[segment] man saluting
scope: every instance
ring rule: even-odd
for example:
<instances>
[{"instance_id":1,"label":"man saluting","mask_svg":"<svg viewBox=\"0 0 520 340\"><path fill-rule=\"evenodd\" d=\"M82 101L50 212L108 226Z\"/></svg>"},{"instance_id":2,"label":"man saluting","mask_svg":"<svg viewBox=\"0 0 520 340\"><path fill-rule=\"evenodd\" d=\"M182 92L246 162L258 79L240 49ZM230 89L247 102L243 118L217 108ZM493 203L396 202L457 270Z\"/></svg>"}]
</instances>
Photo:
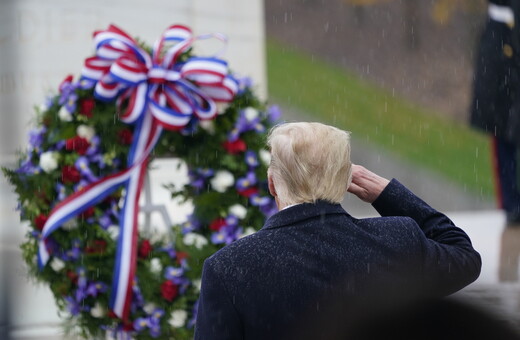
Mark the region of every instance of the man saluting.
<instances>
[{"instance_id":1,"label":"man saluting","mask_svg":"<svg viewBox=\"0 0 520 340\"><path fill-rule=\"evenodd\" d=\"M319 123L288 123L273 128L268 139L272 160L268 170L269 190L276 200L279 211L267 220L262 229L225 247L205 261L195 334L195 339L263 339L317 338L311 332L323 326L321 334L332 333L348 321L354 307L366 302L391 303L406 296L444 296L457 291L475 280L481 271L481 257L473 248L469 237L448 218L428 205L394 179L390 181L350 162L350 138L347 132ZM382 217L362 219L353 218L340 205L348 188L349 192L372 204Z\"/></svg>"}]
</instances>

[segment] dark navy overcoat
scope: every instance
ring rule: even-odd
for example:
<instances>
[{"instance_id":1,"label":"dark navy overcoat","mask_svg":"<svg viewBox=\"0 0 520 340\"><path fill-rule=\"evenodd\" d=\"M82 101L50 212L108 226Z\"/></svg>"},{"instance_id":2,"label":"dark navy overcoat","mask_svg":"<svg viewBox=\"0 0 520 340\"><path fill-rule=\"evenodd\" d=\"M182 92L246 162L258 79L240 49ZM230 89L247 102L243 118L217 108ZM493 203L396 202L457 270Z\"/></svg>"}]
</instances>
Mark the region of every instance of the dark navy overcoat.
<instances>
[{"instance_id":1,"label":"dark navy overcoat","mask_svg":"<svg viewBox=\"0 0 520 340\"><path fill-rule=\"evenodd\" d=\"M348 313L344 314L343 306L360 306L361 297L380 292L380 297L398 292L402 297L421 292L429 296L445 296L462 288L478 278L481 267L481 256L475 251L467 235L448 218L428 205L394 179L372 205L383 217L360 219L353 218L339 205L321 201L297 205L283 210L270 217L260 231L223 248L205 261L195 334L195 338L200 340L221 339L313 339L334 337L324 335L348 321ZM374 299L366 302L374 306ZM311 335L312 331L323 336Z\"/></svg>"}]
</instances>

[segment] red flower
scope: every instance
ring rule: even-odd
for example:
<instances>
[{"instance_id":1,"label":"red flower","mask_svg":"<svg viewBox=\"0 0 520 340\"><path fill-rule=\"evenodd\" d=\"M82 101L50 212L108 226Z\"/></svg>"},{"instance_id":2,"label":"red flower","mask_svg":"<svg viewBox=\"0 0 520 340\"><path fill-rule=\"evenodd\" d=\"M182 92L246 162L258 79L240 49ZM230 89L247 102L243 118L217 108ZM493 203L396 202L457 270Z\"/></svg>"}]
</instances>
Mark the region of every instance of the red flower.
<instances>
[{"instance_id":1,"label":"red flower","mask_svg":"<svg viewBox=\"0 0 520 340\"><path fill-rule=\"evenodd\" d=\"M242 190L238 190L239 195L249 198L251 196L258 193L259 191L260 190L256 187L252 187Z\"/></svg>"},{"instance_id":2,"label":"red flower","mask_svg":"<svg viewBox=\"0 0 520 340\"><path fill-rule=\"evenodd\" d=\"M176 259L179 264L180 264L182 260L188 257L189 257L188 253L184 252L177 252L176 255Z\"/></svg>"},{"instance_id":3,"label":"red flower","mask_svg":"<svg viewBox=\"0 0 520 340\"><path fill-rule=\"evenodd\" d=\"M213 231L219 231L222 227L226 225L226 223L225 219L221 218L218 218L211 222L210 226L209 224L209 229Z\"/></svg>"},{"instance_id":4,"label":"red flower","mask_svg":"<svg viewBox=\"0 0 520 340\"><path fill-rule=\"evenodd\" d=\"M138 256L143 259L147 258L151 251L152 251L152 247L149 240L145 240L141 242L141 243L138 250Z\"/></svg>"},{"instance_id":5,"label":"red flower","mask_svg":"<svg viewBox=\"0 0 520 340\"><path fill-rule=\"evenodd\" d=\"M91 242L90 242L88 246L85 247L84 252L88 254L104 254L106 250L107 244L108 243L104 240L98 239Z\"/></svg>"},{"instance_id":6,"label":"red flower","mask_svg":"<svg viewBox=\"0 0 520 340\"><path fill-rule=\"evenodd\" d=\"M34 223L35 227L39 230L42 230L44 226L48 219L48 216L44 215L45 214L40 214L35 218Z\"/></svg>"},{"instance_id":7,"label":"red flower","mask_svg":"<svg viewBox=\"0 0 520 340\"><path fill-rule=\"evenodd\" d=\"M79 108L79 113L89 118L93 117L92 116L92 112L95 106L95 100L92 98L85 98L87 99L82 99L79 101L79 105L80 109Z\"/></svg>"},{"instance_id":8,"label":"red flower","mask_svg":"<svg viewBox=\"0 0 520 340\"><path fill-rule=\"evenodd\" d=\"M119 142L122 144L126 145L130 145L132 142L133 138L133 134L131 130L127 129L122 129L117 132Z\"/></svg>"},{"instance_id":9,"label":"red flower","mask_svg":"<svg viewBox=\"0 0 520 340\"><path fill-rule=\"evenodd\" d=\"M247 146L245 142L241 139L237 139L237 140L233 142L227 141L223 143L223 146L229 154L238 154L247 150Z\"/></svg>"},{"instance_id":10,"label":"red flower","mask_svg":"<svg viewBox=\"0 0 520 340\"><path fill-rule=\"evenodd\" d=\"M47 195L44 191L38 190L39 191L35 191L34 194L37 197L45 201L46 202L50 202Z\"/></svg>"},{"instance_id":11,"label":"red flower","mask_svg":"<svg viewBox=\"0 0 520 340\"><path fill-rule=\"evenodd\" d=\"M66 140L65 148L69 151L76 151L78 154L83 155L86 153L90 145L87 139L86 139L82 137L76 136L74 137Z\"/></svg>"},{"instance_id":12,"label":"red flower","mask_svg":"<svg viewBox=\"0 0 520 340\"><path fill-rule=\"evenodd\" d=\"M87 219L93 216L95 212L94 207L89 207L78 216L82 219Z\"/></svg>"},{"instance_id":13,"label":"red flower","mask_svg":"<svg viewBox=\"0 0 520 340\"><path fill-rule=\"evenodd\" d=\"M72 283L77 284L78 278L78 274L74 272L69 270L69 271L66 272L66 276L70 279Z\"/></svg>"},{"instance_id":14,"label":"red flower","mask_svg":"<svg viewBox=\"0 0 520 340\"><path fill-rule=\"evenodd\" d=\"M178 286L173 283L172 281L168 280L161 284L161 294L164 299L170 302L172 302L178 294Z\"/></svg>"},{"instance_id":15,"label":"red flower","mask_svg":"<svg viewBox=\"0 0 520 340\"><path fill-rule=\"evenodd\" d=\"M66 184L71 183L76 183L80 181L81 177L80 172L73 166L72 166L67 165L62 168L62 173L61 178L62 176L62 182Z\"/></svg>"}]
</instances>

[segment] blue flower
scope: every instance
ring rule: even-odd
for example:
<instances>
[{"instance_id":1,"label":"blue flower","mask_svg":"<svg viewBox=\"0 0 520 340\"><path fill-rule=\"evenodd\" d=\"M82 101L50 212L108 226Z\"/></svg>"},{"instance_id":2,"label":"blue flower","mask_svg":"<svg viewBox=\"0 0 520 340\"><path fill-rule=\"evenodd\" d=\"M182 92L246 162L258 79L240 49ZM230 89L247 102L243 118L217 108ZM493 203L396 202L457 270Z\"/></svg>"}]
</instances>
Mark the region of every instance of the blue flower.
<instances>
[{"instance_id":1,"label":"blue flower","mask_svg":"<svg viewBox=\"0 0 520 340\"><path fill-rule=\"evenodd\" d=\"M190 169L188 173L191 187L192 186L198 190L200 190L204 188L206 184L206 180L214 175L214 170L207 168L198 168L196 169Z\"/></svg>"},{"instance_id":2,"label":"blue flower","mask_svg":"<svg viewBox=\"0 0 520 340\"><path fill-rule=\"evenodd\" d=\"M241 77L239 78L234 78L236 82L237 80L239 90L238 91L239 94L244 93L246 89L250 89L253 85L253 81L252 78L248 77Z\"/></svg>"},{"instance_id":3,"label":"blue flower","mask_svg":"<svg viewBox=\"0 0 520 340\"><path fill-rule=\"evenodd\" d=\"M97 82L88 79L82 78L81 78L76 85L78 88L86 90L87 89L91 89L96 83Z\"/></svg>"},{"instance_id":4,"label":"blue flower","mask_svg":"<svg viewBox=\"0 0 520 340\"><path fill-rule=\"evenodd\" d=\"M250 198L250 203L254 206L262 207L270 203L271 202L271 198L266 196L252 195Z\"/></svg>"},{"instance_id":5,"label":"blue flower","mask_svg":"<svg viewBox=\"0 0 520 340\"><path fill-rule=\"evenodd\" d=\"M78 97L78 95L74 93L71 93L68 97L65 103L65 106L67 110L69 113L73 113L76 109L76 104Z\"/></svg>"},{"instance_id":6,"label":"blue flower","mask_svg":"<svg viewBox=\"0 0 520 340\"><path fill-rule=\"evenodd\" d=\"M150 326L150 322L149 318L145 318L141 317L136 319L133 324L134 329L139 332L149 327Z\"/></svg>"},{"instance_id":7,"label":"blue flower","mask_svg":"<svg viewBox=\"0 0 520 340\"><path fill-rule=\"evenodd\" d=\"M132 286L133 297L132 302L132 309L136 309L141 307L145 304L144 298L138 285L137 277L135 277Z\"/></svg>"},{"instance_id":8,"label":"blue flower","mask_svg":"<svg viewBox=\"0 0 520 340\"><path fill-rule=\"evenodd\" d=\"M98 281L99 282L93 282L89 283L86 289L86 292L88 296L97 297L98 294L106 292L108 288L106 284L102 282Z\"/></svg>"},{"instance_id":9,"label":"blue flower","mask_svg":"<svg viewBox=\"0 0 520 340\"><path fill-rule=\"evenodd\" d=\"M28 151L30 152L35 151L38 153L40 152L40 148L43 142L44 138L44 134L46 133L47 129L43 126L38 128L32 129L29 133L29 146Z\"/></svg>"},{"instance_id":10,"label":"blue flower","mask_svg":"<svg viewBox=\"0 0 520 340\"><path fill-rule=\"evenodd\" d=\"M74 239L72 248L66 251L62 254L61 259L65 261L73 261L79 259L82 253L82 251L80 247L81 246L81 242L79 240L75 240Z\"/></svg>"},{"instance_id":11,"label":"blue flower","mask_svg":"<svg viewBox=\"0 0 520 340\"><path fill-rule=\"evenodd\" d=\"M256 110L256 109L250 107L240 111L240 114L232 130L228 134L228 141L233 142L237 140L242 133L250 131L263 132L265 131L265 127L261 123L260 116Z\"/></svg>"},{"instance_id":12,"label":"blue flower","mask_svg":"<svg viewBox=\"0 0 520 340\"><path fill-rule=\"evenodd\" d=\"M176 251L175 251L173 246L171 245L169 245L159 249L161 251L163 251L167 253L171 259L175 259L176 257Z\"/></svg>"},{"instance_id":13,"label":"blue flower","mask_svg":"<svg viewBox=\"0 0 520 340\"><path fill-rule=\"evenodd\" d=\"M66 296L65 299L65 300L67 303L67 308L70 313L70 314L74 316L79 314L81 310L81 308L79 304L74 298L70 296Z\"/></svg>"},{"instance_id":14,"label":"blue flower","mask_svg":"<svg viewBox=\"0 0 520 340\"><path fill-rule=\"evenodd\" d=\"M99 179L93 173L89 167L90 163L87 157L83 156L82 156L77 159L75 163L75 167L79 170L83 178L84 178L89 182L91 183L96 181Z\"/></svg>"},{"instance_id":15,"label":"blue flower","mask_svg":"<svg viewBox=\"0 0 520 340\"><path fill-rule=\"evenodd\" d=\"M188 217L187 221L181 224L182 230L182 234L186 234L193 231L197 230L200 228L201 224L195 217L195 215L191 214Z\"/></svg>"},{"instance_id":16,"label":"blue flower","mask_svg":"<svg viewBox=\"0 0 520 340\"><path fill-rule=\"evenodd\" d=\"M242 228L237 224L238 220L232 222L232 224L228 224L224 226L218 231L212 233L211 238L211 242L214 244L224 244L228 245L235 241L239 238L242 233ZM235 219L237 218L231 215L230 216Z\"/></svg>"},{"instance_id":17,"label":"blue flower","mask_svg":"<svg viewBox=\"0 0 520 340\"><path fill-rule=\"evenodd\" d=\"M245 160L247 165L252 168L256 167L259 165L259 161L257 155L254 151L250 150L245 153Z\"/></svg>"},{"instance_id":18,"label":"blue flower","mask_svg":"<svg viewBox=\"0 0 520 340\"><path fill-rule=\"evenodd\" d=\"M57 182L59 183L56 183L55 189L57 193L57 200L60 201L64 200L67 196L68 196L66 190L66 186L61 183Z\"/></svg>"},{"instance_id":19,"label":"blue flower","mask_svg":"<svg viewBox=\"0 0 520 340\"><path fill-rule=\"evenodd\" d=\"M89 144L90 142L89 147L86 152L85 154L88 156L91 161L98 160L98 158L100 151L100 146L101 140L99 136L95 135L90 139Z\"/></svg>"},{"instance_id":20,"label":"blue flower","mask_svg":"<svg viewBox=\"0 0 520 340\"><path fill-rule=\"evenodd\" d=\"M75 91L77 87L77 84L73 83L71 78L67 78L60 86L60 97L58 101L59 105L61 106L65 105L66 108L69 113L73 113L76 108L76 102L78 98L77 93L76 95Z\"/></svg>"},{"instance_id":21,"label":"blue flower","mask_svg":"<svg viewBox=\"0 0 520 340\"><path fill-rule=\"evenodd\" d=\"M270 199L270 202L266 204L262 205L260 205L260 211L268 218L275 214L277 211L278 213L278 208L275 201L272 199Z\"/></svg>"},{"instance_id":22,"label":"blue flower","mask_svg":"<svg viewBox=\"0 0 520 340\"><path fill-rule=\"evenodd\" d=\"M226 242L226 238L227 234L224 228L220 228L222 229L217 232L212 233L211 238L211 242L214 244L223 244Z\"/></svg>"},{"instance_id":23,"label":"blue flower","mask_svg":"<svg viewBox=\"0 0 520 340\"><path fill-rule=\"evenodd\" d=\"M35 166L30 158L28 158L22 162L20 166L16 171L17 173L25 175L30 175L37 174L41 171L39 166Z\"/></svg>"},{"instance_id":24,"label":"blue flower","mask_svg":"<svg viewBox=\"0 0 520 340\"><path fill-rule=\"evenodd\" d=\"M109 228L113 223L112 224L112 220L110 217L110 212L105 212L102 216L98 218L98 222L101 227L105 230Z\"/></svg>"},{"instance_id":25,"label":"blue flower","mask_svg":"<svg viewBox=\"0 0 520 340\"><path fill-rule=\"evenodd\" d=\"M178 284L178 279L182 277L184 273L184 269L182 268L178 268L170 266L167 266L165 270L165 275L164 275L166 279Z\"/></svg>"},{"instance_id":26,"label":"blue flower","mask_svg":"<svg viewBox=\"0 0 520 340\"><path fill-rule=\"evenodd\" d=\"M250 171L245 175L247 176L238 179L236 185L237 190L242 191L247 189L256 185L257 181L256 175L255 175L254 171Z\"/></svg>"},{"instance_id":27,"label":"blue flower","mask_svg":"<svg viewBox=\"0 0 520 340\"><path fill-rule=\"evenodd\" d=\"M231 214L227 216L225 220L226 222L226 226L232 226L234 227L238 225L238 218L235 216Z\"/></svg>"}]
</instances>

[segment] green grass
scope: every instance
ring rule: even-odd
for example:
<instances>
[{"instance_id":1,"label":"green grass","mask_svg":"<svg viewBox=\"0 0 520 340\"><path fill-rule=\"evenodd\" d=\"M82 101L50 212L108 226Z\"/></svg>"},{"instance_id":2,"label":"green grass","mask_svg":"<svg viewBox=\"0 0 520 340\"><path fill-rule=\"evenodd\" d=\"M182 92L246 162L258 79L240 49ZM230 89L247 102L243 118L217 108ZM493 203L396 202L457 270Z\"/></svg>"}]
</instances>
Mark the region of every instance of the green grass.
<instances>
[{"instance_id":1,"label":"green grass","mask_svg":"<svg viewBox=\"0 0 520 340\"><path fill-rule=\"evenodd\" d=\"M394 95L389 91L366 82L338 67L333 66L310 56L269 40L267 47L268 88L271 100L303 111L314 119L351 131L354 139L363 140L387 152L434 171L471 192L488 197L492 195L493 189L488 138L483 134L473 131L470 127L444 118Z\"/></svg>"}]
</instances>

